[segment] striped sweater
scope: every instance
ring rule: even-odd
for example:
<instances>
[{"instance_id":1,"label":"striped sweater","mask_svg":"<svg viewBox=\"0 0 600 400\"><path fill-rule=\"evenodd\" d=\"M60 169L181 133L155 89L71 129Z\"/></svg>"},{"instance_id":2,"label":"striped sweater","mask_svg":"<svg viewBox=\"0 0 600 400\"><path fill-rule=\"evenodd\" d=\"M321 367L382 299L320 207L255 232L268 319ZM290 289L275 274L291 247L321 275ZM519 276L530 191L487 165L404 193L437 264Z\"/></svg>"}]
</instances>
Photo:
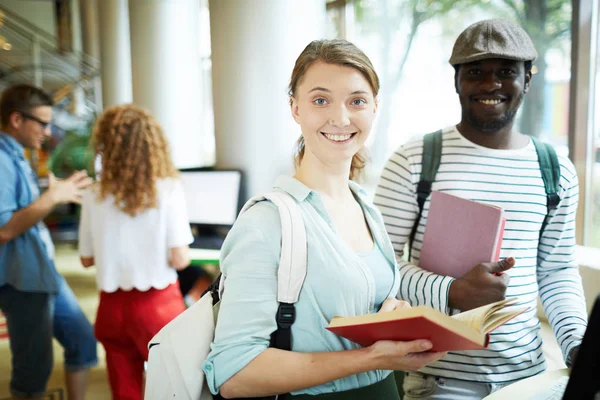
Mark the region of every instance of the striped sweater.
<instances>
[{"instance_id":1,"label":"striped sweater","mask_svg":"<svg viewBox=\"0 0 600 400\"><path fill-rule=\"evenodd\" d=\"M432 189L501 207L505 210L506 223L500 258L514 257L517 264L508 272L510 281L506 297L520 297L521 304L531 307L528 311L492 332L488 349L475 351L451 352L443 359L421 370L425 374L471 381L501 383L519 380L542 372L547 368L541 347L540 323L536 316L538 293L565 359L572 348L580 344L586 327L587 316L581 280L575 260L575 216L578 198L578 183L574 166L567 158L559 156L561 169L560 192L561 201L557 209L551 211L548 224L540 240L539 232L547 211L545 191L534 146L531 140L527 147L516 150L501 150L484 148L467 140L453 127L444 129L441 164ZM417 267L429 206L429 199L425 204L412 251L415 265L402 260L404 249L417 216L416 187L420 178L423 139L404 144L391 156L384 169L376 192L375 203L381 210L395 250L401 274L399 297L408 301L414 306L427 305L448 313L448 291L453 278L430 273Z\"/></svg>"}]
</instances>

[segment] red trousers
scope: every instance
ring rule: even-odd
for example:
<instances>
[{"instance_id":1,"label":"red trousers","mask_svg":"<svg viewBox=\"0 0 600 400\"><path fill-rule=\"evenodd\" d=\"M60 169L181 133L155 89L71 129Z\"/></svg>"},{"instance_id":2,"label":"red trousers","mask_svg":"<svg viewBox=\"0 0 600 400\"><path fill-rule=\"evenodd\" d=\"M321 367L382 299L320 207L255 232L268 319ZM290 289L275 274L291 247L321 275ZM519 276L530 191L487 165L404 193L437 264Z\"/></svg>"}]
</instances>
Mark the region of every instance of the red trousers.
<instances>
[{"instance_id":1,"label":"red trousers","mask_svg":"<svg viewBox=\"0 0 600 400\"><path fill-rule=\"evenodd\" d=\"M174 283L163 290L153 289L143 292L134 289L130 291L118 290L113 293L101 292L95 327L95 335L105 348L108 373L113 399L118 400L140 400L144 397L142 391L144 368L144 363L148 357L148 343L159 330L179 314L185 310L184 302L178 284Z\"/></svg>"}]
</instances>

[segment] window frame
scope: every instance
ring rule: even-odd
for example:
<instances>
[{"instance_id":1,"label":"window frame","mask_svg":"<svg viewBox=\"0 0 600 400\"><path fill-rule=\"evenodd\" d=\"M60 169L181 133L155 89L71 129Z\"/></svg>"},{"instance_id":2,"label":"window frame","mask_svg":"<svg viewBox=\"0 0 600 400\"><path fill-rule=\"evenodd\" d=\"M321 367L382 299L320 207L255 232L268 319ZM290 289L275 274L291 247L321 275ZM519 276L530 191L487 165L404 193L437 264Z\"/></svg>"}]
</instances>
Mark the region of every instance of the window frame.
<instances>
[{"instance_id":1,"label":"window frame","mask_svg":"<svg viewBox=\"0 0 600 400\"><path fill-rule=\"evenodd\" d=\"M594 160L592 153L595 128L594 118L597 63L598 40L599 0L581 0L573 2L571 64L571 77L569 107L569 156L575 167L579 180L579 205L576 218L576 241L579 246L585 246L588 242L588 234L592 227L590 215L592 207L591 197L592 193L592 171Z\"/></svg>"}]
</instances>

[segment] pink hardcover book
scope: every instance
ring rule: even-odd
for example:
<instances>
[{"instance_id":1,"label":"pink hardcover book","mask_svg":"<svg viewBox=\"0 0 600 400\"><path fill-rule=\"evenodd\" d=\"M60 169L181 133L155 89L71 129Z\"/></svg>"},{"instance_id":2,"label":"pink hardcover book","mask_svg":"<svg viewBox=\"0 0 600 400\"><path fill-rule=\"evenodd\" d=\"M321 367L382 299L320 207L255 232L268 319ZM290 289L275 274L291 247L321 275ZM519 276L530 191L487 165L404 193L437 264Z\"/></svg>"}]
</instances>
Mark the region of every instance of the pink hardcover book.
<instances>
[{"instance_id":1,"label":"pink hardcover book","mask_svg":"<svg viewBox=\"0 0 600 400\"><path fill-rule=\"evenodd\" d=\"M479 263L494 261L498 261L504 230L505 221L502 208L469 200L438 191L433 191L426 224L422 248L420 255L419 266L424 269L439 274L459 278Z\"/></svg>"}]
</instances>

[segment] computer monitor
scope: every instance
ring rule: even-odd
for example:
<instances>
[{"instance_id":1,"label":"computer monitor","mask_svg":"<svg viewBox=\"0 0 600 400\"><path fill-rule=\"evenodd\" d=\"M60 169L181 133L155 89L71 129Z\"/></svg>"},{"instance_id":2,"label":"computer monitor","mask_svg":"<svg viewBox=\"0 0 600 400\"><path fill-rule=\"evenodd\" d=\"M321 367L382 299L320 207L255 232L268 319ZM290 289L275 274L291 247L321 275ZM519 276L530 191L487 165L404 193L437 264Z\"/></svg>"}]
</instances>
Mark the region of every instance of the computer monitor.
<instances>
[{"instance_id":1,"label":"computer monitor","mask_svg":"<svg viewBox=\"0 0 600 400\"><path fill-rule=\"evenodd\" d=\"M203 169L197 170L180 170L187 207L188 215L190 224L202 226L231 227L237 217L242 205L242 173L238 170L209 170Z\"/></svg>"},{"instance_id":2,"label":"computer monitor","mask_svg":"<svg viewBox=\"0 0 600 400\"><path fill-rule=\"evenodd\" d=\"M600 294L596 299L591 313L588 322L587 328L580 348L571 371L567 386L564 395L563 400L591 400L600 399Z\"/></svg>"}]
</instances>

